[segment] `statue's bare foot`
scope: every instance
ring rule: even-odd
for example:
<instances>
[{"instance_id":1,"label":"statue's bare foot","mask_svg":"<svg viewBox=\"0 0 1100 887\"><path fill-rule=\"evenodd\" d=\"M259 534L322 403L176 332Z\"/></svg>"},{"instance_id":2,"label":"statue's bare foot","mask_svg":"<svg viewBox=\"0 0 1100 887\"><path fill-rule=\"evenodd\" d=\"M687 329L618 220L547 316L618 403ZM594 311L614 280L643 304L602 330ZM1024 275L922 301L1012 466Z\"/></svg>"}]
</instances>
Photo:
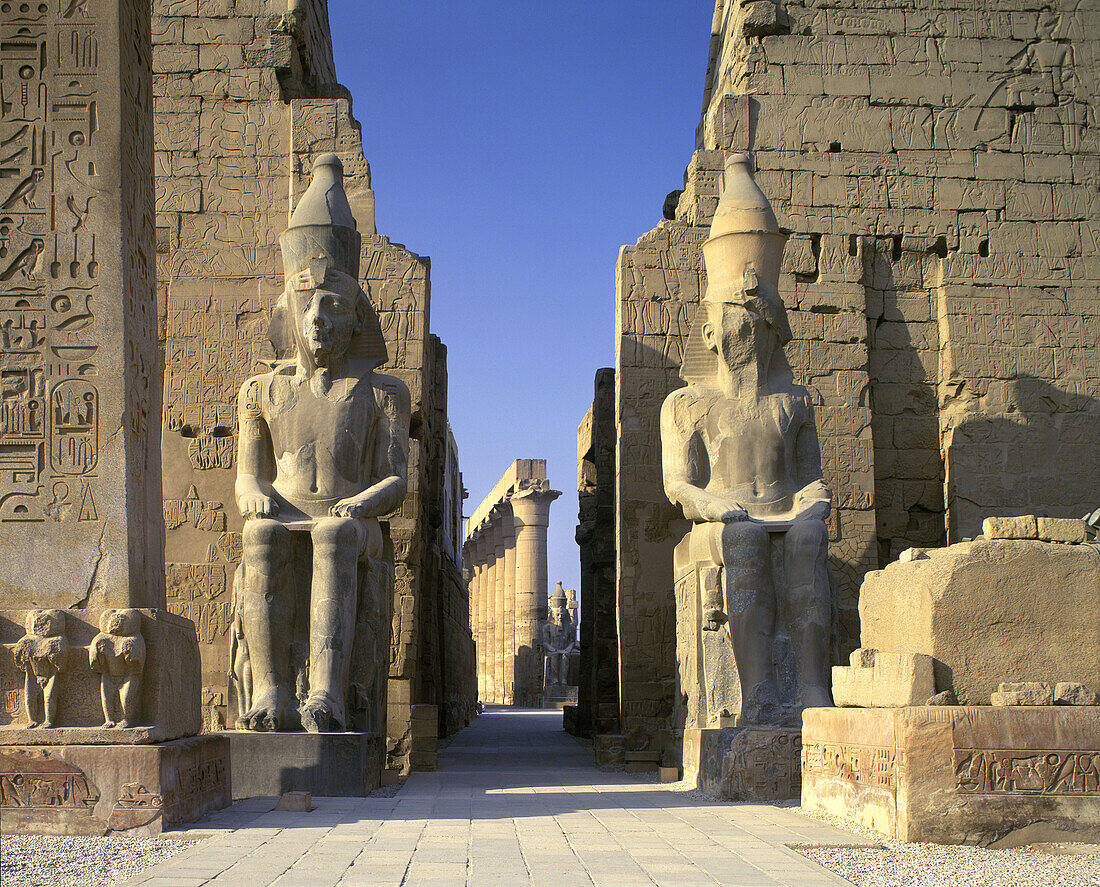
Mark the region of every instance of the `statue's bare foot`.
<instances>
[{"instance_id":1,"label":"statue's bare foot","mask_svg":"<svg viewBox=\"0 0 1100 887\"><path fill-rule=\"evenodd\" d=\"M273 732L284 728L286 717L284 695L276 687L255 693L252 707L236 721L237 729L265 732Z\"/></svg>"},{"instance_id":2,"label":"statue's bare foot","mask_svg":"<svg viewBox=\"0 0 1100 887\"><path fill-rule=\"evenodd\" d=\"M30 729L36 728L39 726L39 722L35 721L31 721L27 724L27 728Z\"/></svg>"},{"instance_id":3,"label":"statue's bare foot","mask_svg":"<svg viewBox=\"0 0 1100 887\"><path fill-rule=\"evenodd\" d=\"M339 732L344 731L344 725L335 711L335 706L325 695L317 694L310 697L301 710L302 725L305 730L312 733Z\"/></svg>"}]
</instances>

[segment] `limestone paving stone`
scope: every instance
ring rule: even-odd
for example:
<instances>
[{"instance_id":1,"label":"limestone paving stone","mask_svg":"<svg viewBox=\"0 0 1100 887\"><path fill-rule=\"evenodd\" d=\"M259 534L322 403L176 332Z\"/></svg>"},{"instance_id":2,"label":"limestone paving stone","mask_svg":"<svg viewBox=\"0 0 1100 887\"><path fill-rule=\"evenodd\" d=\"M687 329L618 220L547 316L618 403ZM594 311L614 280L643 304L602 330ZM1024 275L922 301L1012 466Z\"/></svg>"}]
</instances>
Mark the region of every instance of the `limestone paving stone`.
<instances>
[{"instance_id":1,"label":"limestone paving stone","mask_svg":"<svg viewBox=\"0 0 1100 887\"><path fill-rule=\"evenodd\" d=\"M863 845L875 843L780 807L763 804L721 804L638 777L604 773L593 767L589 750L560 729L560 713L491 706L472 726L455 737L441 755L438 773L412 773L396 796L358 798L313 798L313 813L275 813L273 796L240 803L177 835L210 838L189 851L135 876L126 887L151 886L199 873L213 884L335 883L357 885L413 883L543 885L641 884L822 885L842 885L842 881L786 844Z\"/></svg>"}]
</instances>

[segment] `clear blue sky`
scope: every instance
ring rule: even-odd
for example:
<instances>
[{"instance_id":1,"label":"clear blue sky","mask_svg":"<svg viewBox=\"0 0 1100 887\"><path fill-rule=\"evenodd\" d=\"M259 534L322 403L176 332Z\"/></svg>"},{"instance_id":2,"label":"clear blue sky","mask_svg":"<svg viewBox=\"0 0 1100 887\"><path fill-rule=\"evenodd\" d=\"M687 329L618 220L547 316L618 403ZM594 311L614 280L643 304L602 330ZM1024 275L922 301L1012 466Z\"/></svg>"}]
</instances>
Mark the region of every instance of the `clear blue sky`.
<instances>
[{"instance_id":1,"label":"clear blue sky","mask_svg":"<svg viewBox=\"0 0 1100 887\"><path fill-rule=\"evenodd\" d=\"M515 458L547 458L550 483L563 494L551 508L548 580L578 589L576 429L591 401L594 372L614 361L614 275L618 249L658 224L666 193L682 186L682 174L693 150L708 52L713 0L595 0L392 2L329 0L337 76L351 91L375 190L378 232L431 259L431 329L449 349L449 413L469 494L464 513L469 515Z\"/></svg>"}]
</instances>

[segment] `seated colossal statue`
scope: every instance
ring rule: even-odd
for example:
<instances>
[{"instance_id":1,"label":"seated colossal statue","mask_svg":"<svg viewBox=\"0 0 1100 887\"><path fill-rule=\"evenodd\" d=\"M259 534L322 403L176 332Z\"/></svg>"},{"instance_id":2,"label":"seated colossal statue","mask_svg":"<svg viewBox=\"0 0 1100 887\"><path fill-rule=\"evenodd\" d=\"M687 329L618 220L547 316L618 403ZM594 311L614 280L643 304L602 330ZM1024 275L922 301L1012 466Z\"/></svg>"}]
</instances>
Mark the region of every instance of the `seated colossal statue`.
<instances>
[{"instance_id":1,"label":"seated colossal statue","mask_svg":"<svg viewBox=\"0 0 1100 887\"><path fill-rule=\"evenodd\" d=\"M680 376L688 385L669 394L661 410L661 432L664 485L669 498L693 525L687 545L689 562L718 572L720 580L703 588L701 631L728 631L737 673L739 712L728 712L738 724L797 725L803 707L830 706L829 677L832 655L834 592L827 561L831 492L823 480L819 445L810 393L796 382L782 349L792 335L778 288L784 240L769 202L754 181L749 155L735 153L727 162L724 185L708 239L703 246L708 283L687 343Z\"/></svg>"}]
</instances>

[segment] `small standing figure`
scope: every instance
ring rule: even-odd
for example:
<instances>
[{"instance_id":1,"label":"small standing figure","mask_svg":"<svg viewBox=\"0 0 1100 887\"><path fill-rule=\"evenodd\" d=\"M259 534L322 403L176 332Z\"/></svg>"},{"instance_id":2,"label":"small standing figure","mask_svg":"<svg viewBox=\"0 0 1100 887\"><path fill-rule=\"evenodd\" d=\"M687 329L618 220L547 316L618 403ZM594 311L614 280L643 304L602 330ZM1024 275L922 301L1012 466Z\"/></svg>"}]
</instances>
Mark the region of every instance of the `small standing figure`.
<instances>
[{"instance_id":1,"label":"small standing figure","mask_svg":"<svg viewBox=\"0 0 1100 887\"><path fill-rule=\"evenodd\" d=\"M65 635L65 615L62 610L33 610L27 617L25 625L26 635L15 645L14 654L17 666L25 672L24 700L29 721L28 728L42 727L51 728L56 726L59 699L58 686L58 677L68 664L68 645Z\"/></svg>"},{"instance_id":2,"label":"small standing figure","mask_svg":"<svg viewBox=\"0 0 1100 887\"><path fill-rule=\"evenodd\" d=\"M139 722L141 681L146 655L146 645L141 633L141 613L135 609L106 609L100 617L101 632L94 637L88 649L91 670L101 674L101 698L106 728L119 727L130 728Z\"/></svg>"}]
</instances>

